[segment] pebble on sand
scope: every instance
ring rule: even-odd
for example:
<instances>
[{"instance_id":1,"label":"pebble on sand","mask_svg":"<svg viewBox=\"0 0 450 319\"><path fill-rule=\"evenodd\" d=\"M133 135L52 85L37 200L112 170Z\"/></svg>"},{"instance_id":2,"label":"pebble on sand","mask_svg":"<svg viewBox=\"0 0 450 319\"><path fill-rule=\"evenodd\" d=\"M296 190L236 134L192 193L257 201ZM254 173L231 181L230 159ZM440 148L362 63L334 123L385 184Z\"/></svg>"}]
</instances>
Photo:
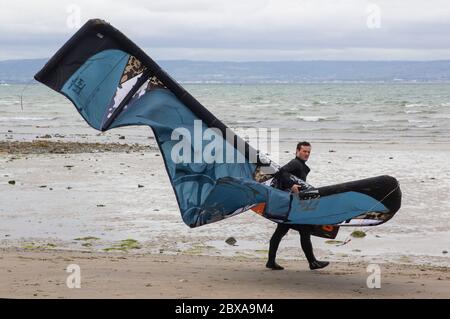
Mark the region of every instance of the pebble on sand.
<instances>
[{"instance_id":1,"label":"pebble on sand","mask_svg":"<svg viewBox=\"0 0 450 319\"><path fill-rule=\"evenodd\" d=\"M237 241L234 237L230 237L226 239L225 242L230 245L235 246L235 245Z\"/></svg>"}]
</instances>

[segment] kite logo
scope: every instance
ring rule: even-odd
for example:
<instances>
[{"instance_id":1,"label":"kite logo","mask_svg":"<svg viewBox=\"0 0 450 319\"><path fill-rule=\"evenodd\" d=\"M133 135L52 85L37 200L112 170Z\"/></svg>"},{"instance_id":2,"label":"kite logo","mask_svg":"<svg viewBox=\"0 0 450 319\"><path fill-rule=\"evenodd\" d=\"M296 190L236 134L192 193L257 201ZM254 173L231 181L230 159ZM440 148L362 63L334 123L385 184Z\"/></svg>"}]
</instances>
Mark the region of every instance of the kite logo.
<instances>
[{"instance_id":1,"label":"kite logo","mask_svg":"<svg viewBox=\"0 0 450 319\"><path fill-rule=\"evenodd\" d=\"M66 284L69 289L77 288L81 288L81 269L79 265L75 264L71 264L67 266L66 271L66 272L71 274L67 277Z\"/></svg>"},{"instance_id":2,"label":"kite logo","mask_svg":"<svg viewBox=\"0 0 450 319\"><path fill-rule=\"evenodd\" d=\"M71 83L68 88L72 90L75 94L79 95L86 85L85 81L79 77L77 77L71 81Z\"/></svg>"},{"instance_id":3,"label":"kite logo","mask_svg":"<svg viewBox=\"0 0 450 319\"><path fill-rule=\"evenodd\" d=\"M319 201L315 199L308 199L306 200L301 200L300 203L302 210L306 212L309 211L315 211L317 208L319 204Z\"/></svg>"},{"instance_id":4,"label":"kite logo","mask_svg":"<svg viewBox=\"0 0 450 319\"><path fill-rule=\"evenodd\" d=\"M367 278L366 284L369 289L375 289L373 288L380 289L381 287L381 270L379 265L377 264L369 264L367 267L366 272L371 273Z\"/></svg>"}]
</instances>

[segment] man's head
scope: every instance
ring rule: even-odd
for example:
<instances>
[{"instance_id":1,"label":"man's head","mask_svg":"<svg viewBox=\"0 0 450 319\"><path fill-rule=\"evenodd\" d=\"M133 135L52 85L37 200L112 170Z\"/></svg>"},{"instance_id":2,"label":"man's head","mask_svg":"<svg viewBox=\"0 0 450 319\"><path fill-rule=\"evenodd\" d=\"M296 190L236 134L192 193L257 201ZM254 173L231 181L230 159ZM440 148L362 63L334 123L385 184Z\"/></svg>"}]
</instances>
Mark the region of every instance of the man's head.
<instances>
[{"instance_id":1,"label":"man's head","mask_svg":"<svg viewBox=\"0 0 450 319\"><path fill-rule=\"evenodd\" d=\"M309 158L311 151L311 145L309 142L303 141L304 142L299 142L297 145L296 153L296 157L304 161L307 161Z\"/></svg>"}]
</instances>

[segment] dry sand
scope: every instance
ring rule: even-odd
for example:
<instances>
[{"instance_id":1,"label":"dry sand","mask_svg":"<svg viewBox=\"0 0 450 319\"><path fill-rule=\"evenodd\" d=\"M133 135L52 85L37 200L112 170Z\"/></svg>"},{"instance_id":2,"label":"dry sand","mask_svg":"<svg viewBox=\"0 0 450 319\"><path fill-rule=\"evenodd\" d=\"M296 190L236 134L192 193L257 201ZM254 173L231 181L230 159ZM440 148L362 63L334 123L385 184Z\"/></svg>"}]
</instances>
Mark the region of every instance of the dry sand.
<instances>
[{"instance_id":1,"label":"dry sand","mask_svg":"<svg viewBox=\"0 0 450 319\"><path fill-rule=\"evenodd\" d=\"M1 253L0 290L0 297L15 298L450 298L450 275L446 268L391 264L381 265L381 288L368 289L366 282L368 275L366 263L333 263L329 268L318 271L309 271L305 262L281 261L286 268L283 272L264 269L264 259L230 258L206 256L171 255L145 255L102 253L85 253L66 251L29 251L7 250ZM68 288L66 282L68 275L66 268L71 264L80 265L81 277L80 288Z\"/></svg>"}]
</instances>

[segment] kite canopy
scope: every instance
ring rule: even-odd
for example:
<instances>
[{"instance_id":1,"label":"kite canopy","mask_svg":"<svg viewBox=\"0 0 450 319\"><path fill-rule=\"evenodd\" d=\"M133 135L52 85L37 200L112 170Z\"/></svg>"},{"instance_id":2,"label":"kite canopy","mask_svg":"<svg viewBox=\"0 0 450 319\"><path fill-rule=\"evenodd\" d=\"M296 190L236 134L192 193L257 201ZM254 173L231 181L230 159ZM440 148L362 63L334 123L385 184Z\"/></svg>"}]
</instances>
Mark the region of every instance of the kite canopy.
<instances>
[{"instance_id":1,"label":"kite canopy","mask_svg":"<svg viewBox=\"0 0 450 319\"><path fill-rule=\"evenodd\" d=\"M257 151L231 131L164 71L147 55L124 35L106 22L97 20L90 20L58 51L34 78L70 99L78 111L90 126L101 131L128 125L148 125L152 129L161 152L184 222L191 227L195 227L217 221L252 208L271 220L292 224L351 224L356 219L368 225L380 224L391 218L400 207L401 194L396 179L386 176L316 189L299 180L307 189L300 197L270 186L270 180L280 167L261 156ZM214 147L210 157L205 158L203 151L211 147L211 140Z\"/></svg>"}]
</instances>

